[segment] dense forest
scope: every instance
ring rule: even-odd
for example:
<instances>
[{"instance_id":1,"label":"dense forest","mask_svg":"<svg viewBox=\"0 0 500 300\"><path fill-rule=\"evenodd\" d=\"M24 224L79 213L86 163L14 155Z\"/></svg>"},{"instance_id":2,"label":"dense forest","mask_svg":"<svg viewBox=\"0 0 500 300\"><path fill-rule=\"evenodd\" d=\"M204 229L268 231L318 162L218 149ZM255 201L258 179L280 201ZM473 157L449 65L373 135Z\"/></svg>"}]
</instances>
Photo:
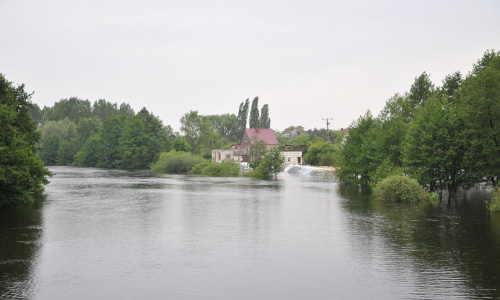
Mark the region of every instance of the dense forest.
<instances>
[{"instance_id":1,"label":"dense forest","mask_svg":"<svg viewBox=\"0 0 500 300\"><path fill-rule=\"evenodd\" d=\"M403 94L397 94L388 99L385 106L378 116L374 117L369 111L352 123L341 149L341 166L337 171L340 180L345 183L373 185L390 175L409 175L431 191L440 191L447 189L453 192L458 187L469 187L478 183L498 184L500 165L500 53L492 50L487 52L473 66L472 71L464 77L459 71L445 77L440 86L436 86L425 72L416 78L409 91Z\"/></svg>"}]
</instances>

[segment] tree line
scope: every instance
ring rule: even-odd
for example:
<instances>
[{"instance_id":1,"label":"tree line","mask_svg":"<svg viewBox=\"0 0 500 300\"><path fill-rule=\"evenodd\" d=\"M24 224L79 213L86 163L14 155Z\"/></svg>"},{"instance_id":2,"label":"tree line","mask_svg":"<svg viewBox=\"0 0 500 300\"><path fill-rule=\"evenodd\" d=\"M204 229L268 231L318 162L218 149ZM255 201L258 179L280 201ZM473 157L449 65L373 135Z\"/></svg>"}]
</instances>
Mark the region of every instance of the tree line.
<instances>
[{"instance_id":1,"label":"tree line","mask_svg":"<svg viewBox=\"0 0 500 300\"><path fill-rule=\"evenodd\" d=\"M183 115L180 120L181 124L180 132L174 132L171 126L163 124L161 120L144 108L136 114L127 102L119 105L101 99L94 102L73 97L58 101L51 107L46 106L42 109L36 104L31 105L30 114L37 125L41 136L38 144L40 148L39 156L46 165L71 165L89 167L122 168L146 168L159 158L160 153L172 150L194 153L207 159L211 158L211 149L229 148L235 143L239 142L247 125L249 100L247 99L240 107L238 114L202 115L195 111L191 111ZM257 117L259 124L270 127L269 108L266 103ZM254 97L252 108L258 107L258 97ZM250 111L250 120L255 119L255 112Z\"/></svg>"},{"instance_id":2,"label":"tree line","mask_svg":"<svg viewBox=\"0 0 500 300\"><path fill-rule=\"evenodd\" d=\"M341 168L336 172L342 182L354 184L374 184L391 175L409 175L431 191L440 191L447 189L453 192L458 187L469 187L478 183L486 182L494 185L498 184L500 164L500 52L489 50L473 66L472 70L464 77L459 71L446 76L439 87L434 84L426 72L416 77L408 92L395 95L388 99L385 106L376 118L368 111L352 123L341 149Z\"/></svg>"}]
</instances>

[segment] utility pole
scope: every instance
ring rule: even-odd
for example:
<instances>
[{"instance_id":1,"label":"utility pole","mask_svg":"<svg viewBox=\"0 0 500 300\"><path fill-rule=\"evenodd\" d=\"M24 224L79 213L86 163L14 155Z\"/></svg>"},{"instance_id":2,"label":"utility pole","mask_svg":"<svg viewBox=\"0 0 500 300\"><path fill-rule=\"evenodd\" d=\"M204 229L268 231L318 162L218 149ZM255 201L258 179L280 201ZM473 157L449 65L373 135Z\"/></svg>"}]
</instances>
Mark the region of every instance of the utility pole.
<instances>
[{"instance_id":1,"label":"utility pole","mask_svg":"<svg viewBox=\"0 0 500 300\"><path fill-rule=\"evenodd\" d=\"M333 120L333 118L322 118L322 120L326 120L327 129L328 137L328 143L332 142L331 141L331 137L329 129L329 125L332 124L328 121L331 120Z\"/></svg>"}]
</instances>

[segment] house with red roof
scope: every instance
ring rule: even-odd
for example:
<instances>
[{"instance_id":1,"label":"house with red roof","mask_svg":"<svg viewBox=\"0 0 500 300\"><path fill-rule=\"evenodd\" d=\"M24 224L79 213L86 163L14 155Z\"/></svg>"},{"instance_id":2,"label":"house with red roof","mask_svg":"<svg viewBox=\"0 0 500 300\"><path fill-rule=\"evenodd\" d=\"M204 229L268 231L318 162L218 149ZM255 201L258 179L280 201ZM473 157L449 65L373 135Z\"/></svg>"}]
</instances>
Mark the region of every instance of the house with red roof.
<instances>
[{"instance_id":1,"label":"house with red roof","mask_svg":"<svg viewBox=\"0 0 500 300\"><path fill-rule=\"evenodd\" d=\"M260 140L266 142L266 148L268 152L273 148L280 145L276 137L273 129L255 128L250 128L245 130L241 142L239 146L239 153L238 153L241 158L241 162L249 162L249 157L250 147L255 143Z\"/></svg>"},{"instance_id":2,"label":"house with red roof","mask_svg":"<svg viewBox=\"0 0 500 300\"><path fill-rule=\"evenodd\" d=\"M280 146L273 129L257 128L249 128L245 130L240 145L236 144L231 147L231 150L212 150L212 161L218 162L224 159L231 159L240 163L243 162L249 162L250 158L250 150L252 145L259 141L264 141L266 144L266 150L269 151L273 148ZM302 151L282 151L282 153L285 157L287 164L302 164Z\"/></svg>"}]
</instances>

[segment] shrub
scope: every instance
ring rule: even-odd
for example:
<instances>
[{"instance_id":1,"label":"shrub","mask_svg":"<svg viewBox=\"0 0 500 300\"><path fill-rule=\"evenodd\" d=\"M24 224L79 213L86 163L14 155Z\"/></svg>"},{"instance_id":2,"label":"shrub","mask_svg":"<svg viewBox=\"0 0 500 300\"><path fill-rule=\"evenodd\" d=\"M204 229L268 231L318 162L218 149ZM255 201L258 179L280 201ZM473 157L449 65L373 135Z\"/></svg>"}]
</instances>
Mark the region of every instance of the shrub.
<instances>
[{"instance_id":1,"label":"shrub","mask_svg":"<svg viewBox=\"0 0 500 300\"><path fill-rule=\"evenodd\" d=\"M178 151L173 150L171 151L162 153L159 158L157 162L153 164L151 168L153 172L164 173L189 173L192 167L204 161L203 157L189 153Z\"/></svg>"},{"instance_id":2,"label":"shrub","mask_svg":"<svg viewBox=\"0 0 500 300\"><path fill-rule=\"evenodd\" d=\"M230 160L225 160L219 163L216 163L209 160L206 160L192 167L190 174L199 175L204 175L216 177L229 177L238 176L240 171L240 165L236 161Z\"/></svg>"},{"instance_id":3,"label":"shrub","mask_svg":"<svg viewBox=\"0 0 500 300\"><path fill-rule=\"evenodd\" d=\"M490 212L495 213L496 213L500 212L500 188L497 187L493 193L491 198L488 204L488 208Z\"/></svg>"},{"instance_id":4,"label":"shrub","mask_svg":"<svg viewBox=\"0 0 500 300\"><path fill-rule=\"evenodd\" d=\"M386 178L379 182L374 188L374 193L375 199L379 200L383 200L391 202L415 202L422 201L427 199L427 194L424 188L418 184L416 180L406 176L394 175Z\"/></svg>"}]
</instances>

